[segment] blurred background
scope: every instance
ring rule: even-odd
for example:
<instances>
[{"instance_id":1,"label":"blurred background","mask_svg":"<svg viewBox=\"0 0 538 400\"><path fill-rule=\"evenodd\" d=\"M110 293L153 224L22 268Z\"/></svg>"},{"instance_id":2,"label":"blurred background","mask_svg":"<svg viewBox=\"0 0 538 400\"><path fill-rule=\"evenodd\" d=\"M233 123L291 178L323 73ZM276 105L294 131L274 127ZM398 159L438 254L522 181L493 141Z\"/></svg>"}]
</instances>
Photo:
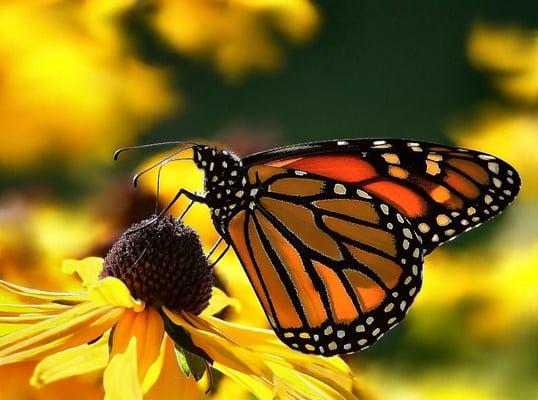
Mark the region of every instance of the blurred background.
<instances>
[{"instance_id":1,"label":"blurred background","mask_svg":"<svg viewBox=\"0 0 538 400\"><path fill-rule=\"evenodd\" d=\"M5 0L0 3L0 278L53 291L74 288L79 284L61 273L61 260L91 255L104 256L114 241L131 224L152 214L156 202L156 174L148 174L137 191L130 187L130 175L164 155L155 151L133 151L114 164L112 154L117 147L169 140L203 140L222 145L242 155L280 145L332 138L388 137L411 138L464 146L492 153L511 163L520 173L524 184L519 198L500 218L444 246L426 259L423 289L405 321L370 349L347 359L371 399L538 399L538 168L538 9L535 2L463 1L439 2L264 0ZM27 383L33 365L1 367L2 399L70 399L73 393L90 399L100 397L99 377L88 376L33 390ZM235 257L230 253L218 267L219 284L242 301L242 312L225 316L231 320L265 326L265 320ZM200 188L202 176L188 163L172 163L162 170L160 199L163 204L179 187ZM205 209L195 207L186 220L199 230L207 248L217 238ZM224 379L212 398L250 398Z\"/></svg>"}]
</instances>

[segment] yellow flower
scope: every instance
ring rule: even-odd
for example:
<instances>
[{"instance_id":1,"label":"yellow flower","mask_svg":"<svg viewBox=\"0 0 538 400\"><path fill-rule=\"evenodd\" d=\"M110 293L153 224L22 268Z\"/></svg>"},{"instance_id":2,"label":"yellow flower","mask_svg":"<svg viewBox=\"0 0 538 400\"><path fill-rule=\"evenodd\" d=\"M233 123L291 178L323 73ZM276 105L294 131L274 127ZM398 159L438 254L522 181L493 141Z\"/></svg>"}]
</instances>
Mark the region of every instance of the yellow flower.
<instances>
[{"instance_id":1,"label":"yellow flower","mask_svg":"<svg viewBox=\"0 0 538 400\"><path fill-rule=\"evenodd\" d=\"M43 387L37 388L28 384L33 374L36 362L24 362L22 363L0 366L0 380L2 383L2 400L49 400L72 399L76 397L79 400L95 400L103 397L102 378L98 373L89 373L83 376L70 377Z\"/></svg>"},{"instance_id":2,"label":"yellow flower","mask_svg":"<svg viewBox=\"0 0 538 400\"><path fill-rule=\"evenodd\" d=\"M31 379L31 384L38 387L66 378L102 370L105 399L131 399L172 397L185 398L190 392L196 399L206 388L197 386L208 381L207 369L212 368L237 381L260 399L278 398L317 399L355 399L355 379L347 365L338 358L325 358L298 353L284 346L272 331L248 327L224 321L213 316L228 306L239 306L216 287L211 290L211 273L195 233L189 228L166 217L157 224L127 233L116 243L105 260L94 258L65 262L63 269L66 273L77 272L86 290L79 292L50 292L32 289L1 281L1 288L29 300L21 304L1 304L0 310L0 365L39 360Z\"/></svg>"},{"instance_id":3,"label":"yellow flower","mask_svg":"<svg viewBox=\"0 0 538 400\"><path fill-rule=\"evenodd\" d=\"M119 17L134 4L134 0L58 1L9 1L0 1L0 135L1 148L0 165L11 168L37 167L42 160L55 156L74 164L91 158L109 161L111 151L120 144L131 141L151 123L173 111L175 101L166 85L167 78L163 71L145 64L133 56L120 28Z\"/></svg>"},{"instance_id":4,"label":"yellow flower","mask_svg":"<svg viewBox=\"0 0 538 400\"><path fill-rule=\"evenodd\" d=\"M229 1L209 0L160 0L155 2L156 9L152 20L157 30L179 51L190 56L201 57L211 60L219 70L231 79L238 79L250 70L271 70L280 64L282 53L275 41L274 31L299 44L312 36L317 29L319 22L318 12L308 0L233 0Z\"/></svg>"},{"instance_id":5,"label":"yellow flower","mask_svg":"<svg viewBox=\"0 0 538 400\"><path fill-rule=\"evenodd\" d=\"M426 376L416 373L409 373L409 370L400 371L400 375L393 375L387 370L381 370L366 374L367 378L375 388L379 398L395 400L504 400L518 397L509 397L496 394L487 378L487 372L483 377L472 376L473 370L465 367L453 371L444 366L440 372L432 370Z\"/></svg>"},{"instance_id":6,"label":"yellow flower","mask_svg":"<svg viewBox=\"0 0 538 400\"><path fill-rule=\"evenodd\" d=\"M536 150L538 146L538 114L534 111L506 109L495 105L488 104L481 107L479 112L472 121L455 125L451 129L451 134L460 146L482 150L503 158L515 167L521 175L522 181L522 188L520 196L523 199L535 198L538 194L538 175L536 165Z\"/></svg>"},{"instance_id":7,"label":"yellow flower","mask_svg":"<svg viewBox=\"0 0 538 400\"><path fill-rule=\"evenodd\" d=\"M468 42L468 52L471 62L475 67L491 72L491 78L498 89L505 95L517 100L536 105L538 101L538 31L526 30L513 26L496 26L483 23L476 23L472 30Z\"/></svg>"},{"instance_id":8,"label":"yellow flower","mask_svg":"<svg viewBox=\"0 0 538 400\"><path fill-rule=\"evenodd\" d=\"M518 332L522 332L538 323L535 310L538 306L538 296L536 290L538 283L538 238L523 246L511 244L508 240L493 239L490 248L483 247L460 252L449 252L440 250L432 255L426 265L427 281L416 303L414 315L410 315L411 324L410 333L426 340L439 340L443 335L451 336L464 329L469 343L486 342L498 345L512 343ZM451 331L442 332L447 326L440 322L445 321L449 324L456 318L459 323L451 325ZM424 316L436 316L429 319Z\"/></svg>"},{"instance_id":9,"label":"yellow flower","mask_svg":"<svg viewBox=\"0 0 538 400\"><path fill-rule=\"evenodd\" d=\"M32 202L16 197L12 199L6 199L0 203L1 214L0 219L0 273L2 278L21 284L39 281L41 287L46 289L57 288L72 290L80 288L80 284L73 278L64 274L52 265L58 265L63 259L87 254L88 250L109 230L104 222L97 222L94 214L87 205L79 204L76 209L67 207L60 207L47 200L34 198ZM0 292L0 300L4 296Z\"/></svg>"}]
</instances>

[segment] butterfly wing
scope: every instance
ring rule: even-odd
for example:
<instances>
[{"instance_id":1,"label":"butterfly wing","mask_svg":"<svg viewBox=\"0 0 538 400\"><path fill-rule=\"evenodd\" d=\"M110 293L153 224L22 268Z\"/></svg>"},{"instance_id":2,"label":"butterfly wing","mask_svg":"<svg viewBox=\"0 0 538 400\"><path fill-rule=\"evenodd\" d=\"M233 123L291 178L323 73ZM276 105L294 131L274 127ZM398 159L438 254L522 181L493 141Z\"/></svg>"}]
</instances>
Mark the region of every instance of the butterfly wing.
<instances>
[{"instance_id":1,"label":"butterfly wing","mask_svg":"<svg viewBox=\"0 0 538 400\"><path fill-rule=\"evenodd\" d=\"M441 244L477 226L499 214L514 200L519 191L520 179L516 171L507 163L491 155L466 149L429 143L396 139L376 140L358 140L332 141L285 147L249 156L242 160L248 168L262 165L292 169L337 182L355 184L368 195L382 200L399 211L411 221L415 230L420 233L424 241L423 246L428 253Z\"/></svg>"},{"instance_id":2,"label":"butterfly wing","mask_svg":"<svg viewBox=\"0 0 538 400\"><path fill-rule=\"evenodd\" d=\"M334 182L318 176L304 177L304 172L280 167L260 165L249 168L248 181L256 187L257 197L244 209L235 214L227 226L227 236L242 263L275 332L284 343L303 352L327 355L355 352L371 345L403 318L421 286L423 252L419 237L408 220L392 206L377 198L368 195L354 183Z\"/></svg>"}]
</instances>

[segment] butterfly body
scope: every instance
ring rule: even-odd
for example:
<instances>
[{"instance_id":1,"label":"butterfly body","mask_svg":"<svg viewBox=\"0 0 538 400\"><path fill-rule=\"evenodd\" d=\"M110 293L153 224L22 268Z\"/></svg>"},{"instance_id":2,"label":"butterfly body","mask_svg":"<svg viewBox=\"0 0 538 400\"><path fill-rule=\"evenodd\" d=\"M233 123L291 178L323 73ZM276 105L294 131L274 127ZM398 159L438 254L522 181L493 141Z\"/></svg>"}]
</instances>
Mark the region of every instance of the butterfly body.
<instances>
[{"instance_id":1,"label":"butterfly body","mask_svg":"<svg viewBox=\"0 0 538 400\"><path fill-rule=\"evenodd\" d=\"M275 332L285 344L302 352L329 355L353 352L368 347L403 319L422 285L422 266L424 256L443 243L499 214L518 195L520 180L514 169L503 161L490 155L470 150L421 142L393 139L358 139L321 142L285 147L251 155L241 159L232 153L201 145L194 146L194 161L205 173L205 203L211 210L214 224L224 240L235 250Z\"/></svg>"},{"instance_id":2,"label":"butterfly body","mask_svg":"<svg viewBox=\"0 0 538 400\"><path fill-rule=\"evenodd\" d=\"M226 226L230 218L242 208L244 207L249 197L250 192L247 187L247 182L244 173L243 164L241 159L231 152L219 150L213 147L199 145L194 148L194 161L199 168L204 171L205 203L210 208L214 225L222 236L226 235Z\"/></svg>"}]
</instances>

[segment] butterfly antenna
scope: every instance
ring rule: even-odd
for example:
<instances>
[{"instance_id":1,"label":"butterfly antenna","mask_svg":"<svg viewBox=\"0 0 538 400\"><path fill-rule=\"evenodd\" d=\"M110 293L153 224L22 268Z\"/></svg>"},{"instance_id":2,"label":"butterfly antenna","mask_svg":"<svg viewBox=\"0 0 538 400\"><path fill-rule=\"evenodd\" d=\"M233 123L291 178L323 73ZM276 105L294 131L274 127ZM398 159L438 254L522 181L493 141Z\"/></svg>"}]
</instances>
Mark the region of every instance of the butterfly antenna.
<instances>
[{"instance_id":1,"label":"butterfly antenna","mask_svg":"<svg viewBox=\"0 0 538 400\"><path fill-rule=\"evenodd\" d=\"M163 167L168 163L166 162L162 164L159 167L157 175L156 194L154 213L155 214L157 214L159 205L160 195L160 184L161 174Z\"/></svg>"},{"instance_id":2,"label":"butterfly antenna","mask_svg":"<svg viewBox=\"0 0 538 400\"><path fill-rule=\"evenodd\" d=\"M118 160L120 154L126 151L136 150L146 148L162 146L171 145L186 145L195 146L198 144L197 143L181 141L165 141L167 142L162 142L132 146L124 147L119 149L114 152L113 157L114 160Z\"/></svg>"},{"instance_id":3,"label":"butterfly antenna","mask_svg":"<svg viewBox=\"0 0 538 400\"><path fill-rule=\"evenodd\" d=\"M158 170L157 176L156 193L156 199L154 213L157 215L160 196L160 189L161 185L160 184L162 169L169 163L176 161L180 161L193 160L190 158L178 158L176 159L171 159L160 163Z\"/></svg>"}]
</instances>

